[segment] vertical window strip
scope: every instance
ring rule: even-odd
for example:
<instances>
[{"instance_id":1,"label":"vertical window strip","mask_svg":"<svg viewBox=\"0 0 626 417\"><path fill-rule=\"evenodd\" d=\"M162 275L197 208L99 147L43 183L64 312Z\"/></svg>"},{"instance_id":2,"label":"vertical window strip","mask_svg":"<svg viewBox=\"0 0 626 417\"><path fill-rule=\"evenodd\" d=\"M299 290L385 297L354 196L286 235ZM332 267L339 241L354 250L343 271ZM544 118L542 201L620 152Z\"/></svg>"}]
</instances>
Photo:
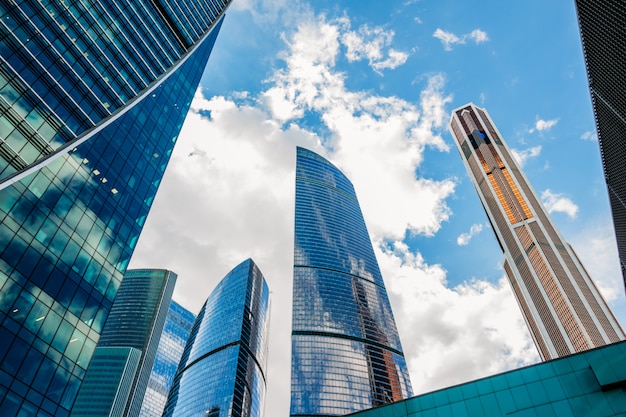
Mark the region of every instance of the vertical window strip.
<instances>
[{"instance_id":1,"label":"vertical window strip","mask_svg":"<svg viewBox=\"0 0 626 417\"><path fill-rule=\"evenodd\" d=\"M166 68L154 51L152 45L158 45L161 41L156 37L152 31L153 27L158 26L154 21L150 22L146 22L145 17L146 13L142 13L131 0L126 0L126 7L116 2L113 3L120 12L120 14L126 21L125 27L130 31L135 34L138 42L132 39L129 40L129 46L135 51L136 57L138 57L148 71L150 76L148 84L158 77ZM144 57L145 54L139 52L138 48L145 50L151 58L148 62ZM148 39L145 32L136 29L138 27L146 28ZM132 16L139 20L139 25L134 24ZM159 67L155 70L153 66L155 63Z\"/></svg>"},{"instance_id":2,"label":"vertical window strip","mask_svg":"<svg viewBox=\"0 0 626 417\"><path fill-rule=\"evenodd\" d=\"M149 0L151 5L154 7L154 11L161 19L155 19L155 14L149 11L145 12L146 17L151 21L158 32L161 36L161 39L168 44L173 52L173 56L177 58L183 53L188 50L193 42L189 42L185 37L183 33L180 32L180 28L176 27L175 23L170 21L171 15L167 9L163 7L160 1L156 0ZM147 26L143 26L147 31L149 36L150 36L156 39L159 37L153 32L153 27ZM138 14L143 11L140 7L138 10L132 1L130 5ZM169 32L165 32L162 27L162 24L166 26ZM182 50L177 50L176 45L179 45ZM172 36L174 37L177 42L173 42ZM162 41L157 40L155 45ZM153 44L147 44L148 48ZM157 48L157 52L159 52L161 48Z\"/></svg>"},{"instance_id":3,"label":"vertical window strip","mask_svg":"<svg viewBox=\"0 0 626 417\"><path fill-rule=\"evenodd\" d=\"M531 314L530 309L522 293L519 285L507 260L504 260L504 266L505 272L511 284L511 286L522 309L527 322L541 356L544 361L547 360L553 359L551 354L540 331L533 314Z\"/></svg>"},{"instance_id":4,"label":"vertical window strip","mask_svg":"<svg viewBox=\"0 0 626 417\"><path fill-rule=\"evenodd\" d=\"M536 242L538 242L538 248L549 264L556 280L560 283L564 293L572 306L574 312L594 345L603 345L602 338L600 334L583 303L571 282L569 277L561 264L558 260L551 246L546 243L546 239L539 226L536 222L531 222L530 229ZM585 350L591 347L586 342L587 347L580 348L580 350Z\"/></svg>"},{"instance_id":5,"label":"vertical window strip","mask_svg":"<svg viewBox=\"0 0 626 417\"><path fill-rule=\"evenodd\" d=\"M206 14L202 11L197 9L191 10L190 6L193 6L193 2L184 1L182 2L166 0L154 0L157 1L161 1L167 4L167 8L170 12L171 18L176 20L188 38L192 41L195 41L203 34L195 28L201 29L203 25L198 20L195 16L201 16L206 18ZM209 20L212 24L212 19Z\"/></svg>"},{"instance_id":6,"label":"vertical window strip","mask_svg":"<svg viewBox=\"0 0 626 417\"><path fill-rule=\"evenodd\" d=\"M12 37L21 47L23 52L31 58L31 62L39 68L43 72L49 75L49 80L53 81L56 86L69 101L73 104L74 110L78 112L94 126L95 122L91 118L78 104L50 73L48 71L32 54L21 40L16 37ZM29 90L36 94L29 83L17 73L3 57L0 57L6 66L15 74L15 78L19 79L24 85L28 86ZM56 54L59 58L66 66L66 67L78 77L76 73L61 54L57 50L48 40L49 48L55 51ZM44 102L41 97L37 96L42 103ZM51 112L55 113L52 109L48 107ZM31 25L33 21L28 20Z\"/></svg>"},{"instance_id":7,"label":"vertical window strip","mask_svg":"<svg viewBox=\"0 0 626 417\"><path fill-rule=\"evenodd\" d=\"M109 40L109 44L114 45L120 56L127 64L124 70L129 70L134 73L138 82L139 90L131 87L137 94L140 91L149 84L148 79L138 70L136 66L131 63L128 56L118 45L114 38L120 36L119 40L128 45L133 45L126 35L121 29L116 19L111 15L110 11L100 6L98 9L104 15L95 17L91 11L93 4L85 5L83 0L79 0L89 12L94 20L98 25L101 31L106 35ZM106 16L108 19L108 26L112 28L115 32L115 33L110 29L102 27L101 22L101 18ZM137 54L136 49L134 54Z\"/></svg>"},{"instance_id":8,"label":"vertical window strip","mask_svg":"<svg viewBox=\"0 0 626 417\"><path fill-rule=\"evenodd\" d=\"M532 218L533 216L525 200L522 196L518 188L506 168L502 168L501 171L507 183L512 191L516 201L520 206L525 216L524 218L527 219Z\"/></svg>"},{"instance_id":9,"label":"vertical window strip","mask_svg":"<svg viewBox=\"0 0 626 417\"><path fill-rule=\"evenodd\" d=\"M105 59L110 67L118 74L116 74L120 79L124 79L118 69L108 58L100 48L96 41L92 37L79 21L74 13L72 13L72 9L70 9L66 6L67 14L73 19L72 25L73 25L81 29L81 35L88 39L90 45L96 48L99 52L98 57L94 57L94 59L101 57ZM86 59L85 60L93 71L99 75L101 79L105 80L107 78L106 75L97 70L97 69L89 58L83 55ZM112 88L108 81L104 81L109 87L109 91L113 93L118 99L120 103L124 103L124 100L122 98L114 88Z\"/></svg>"},{"instance_id":10,"label":"vertical window strip","mask_svg":"<svg viewBox=\"0 0 626 417\"><path fill-rule=\"evenodd\" d=\"M500 187L497 182L495 176L491 173L487 175L487 176L494 191L496 196L505 212L505 213L509 220L510 224L515 224L519 221L516 217L510 205Z\"/></svg>"}]
</instances>

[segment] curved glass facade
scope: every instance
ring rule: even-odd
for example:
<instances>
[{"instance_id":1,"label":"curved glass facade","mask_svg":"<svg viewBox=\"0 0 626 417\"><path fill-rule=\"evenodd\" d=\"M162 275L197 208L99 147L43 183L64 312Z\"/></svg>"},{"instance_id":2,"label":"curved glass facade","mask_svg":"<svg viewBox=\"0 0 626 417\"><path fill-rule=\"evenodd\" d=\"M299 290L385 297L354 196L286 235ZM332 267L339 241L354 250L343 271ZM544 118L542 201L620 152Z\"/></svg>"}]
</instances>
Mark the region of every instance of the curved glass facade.
<instances>
[{"instance_id":1,"label":"curved glass facade","mask_svg":"<svg viewBox=\"0 0 626 417\"><path fill-rule=\"evenodd\" d=\"M298 148L297 152L292 346L292 375L291 416L323 416L342 415L406 398L412 395L407 368L389 301L360 208L352 184L339 170L322 157L306 149Z\"/></svg>"},{"instance_id":2,"label":"curved glass facade","mask_svg":"<svg viewBox=\"0 0 626 417\"><path fill-rule=\"evenodd\" d=\"M228 2L210 1L222 9L210 18L196 13L193 22L181 24L189 29L201 20L204 32L198 31L193 44L166 49L183 37L177 23L187 12L178 11L170 16L160 0L129 2L110 0L90 0L74 2L8 0L0 3L0 250L0 415L68 416L117 291L221 25L221 15ZM168 1L185 9L206 1ZM166 37L169 41L156 41L152 35Z\"/></svg>"},{"instance_id":3,"label":"curved glass facade","mask_svg":"<svg viewBox=\"0 0 626 417\"><path fill-rule=\"evenodd\" d=\"M196 316L172 300L168 311L156 354L139 417L160 417L162 413L179 363Z\"/></svg>"},{"instance_id":4,"label":"curved glass facade","mask_svg":"<svg viewBox=\"0 0 626 417\"><path fill-rule=\"evenodd\" d=\"M266 370L269 316L269 289L260 271L252 260L248 259L236 267L226 275L213 291L198 314L182 357L163 415L169 417L197 416L224 417L258 417L262 415L266 384Z\"/></svg>"},{"instance_id":5,"label":"curved glass facade","mask_svg":"<svg viewBox=\"0 0 626 417\"><path fill-rule=\"evenodd\" d=\"M204 36L218 19L230 1L224 0L140 0L129 2L114 0L91 0L67 2L44 0L36 2L7 0L0 5L0 35L2 50L0 57L0 183L51 155L66 148L133 100L170 68Z\"/></svg>"},{"instance_id":6,"label":"curved glass facade","mask_svg":"<svg viewBox=\"0 0 626 417\"><path fill-rule=\"evenodd\" d=\"M557 358L623 340L626 335L571 246L563 239L539 198L517 163L495 125L485 110L470 103L453 111L449 126L462 159L487 215L504 255L504 268L512 288L540 355L545 360Z\"/></svg>"}]
</instances>

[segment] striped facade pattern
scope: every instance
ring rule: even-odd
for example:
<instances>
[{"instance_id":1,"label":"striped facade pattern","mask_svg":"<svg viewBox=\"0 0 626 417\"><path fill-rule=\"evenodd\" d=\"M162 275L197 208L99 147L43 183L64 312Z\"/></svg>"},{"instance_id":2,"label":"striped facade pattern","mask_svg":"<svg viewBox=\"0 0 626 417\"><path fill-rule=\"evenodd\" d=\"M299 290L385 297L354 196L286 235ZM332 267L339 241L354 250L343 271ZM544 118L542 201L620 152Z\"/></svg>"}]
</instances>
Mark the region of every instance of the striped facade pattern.
<instances>
[{"instance_id":1,"label":"striped facade pattern","mask_svg":"<svg viewBox=\"0 0 626 417\"><path fill-rule=\"evenodd\" d=\"M484 110L470 104L453 111L450 128L465 165L495 232L498 241L505 255L504 267L519 305L541 356L544 361L624 340L624 333L601 295L569 244L563 240L524 175L520 170L488 115Z\"/></svg>"},{"instance_id":2,"label":"striped facade pattern","mask_svg":"<svg viewBox=\"0 0 626 417\"><path fill-rule=\"evenodd\" d=\"M626 3L622 0L575 0L576 7L592 103L605 178L612 211L622 274L626 286L626 47Z\"/></svg>"}]
</instances>

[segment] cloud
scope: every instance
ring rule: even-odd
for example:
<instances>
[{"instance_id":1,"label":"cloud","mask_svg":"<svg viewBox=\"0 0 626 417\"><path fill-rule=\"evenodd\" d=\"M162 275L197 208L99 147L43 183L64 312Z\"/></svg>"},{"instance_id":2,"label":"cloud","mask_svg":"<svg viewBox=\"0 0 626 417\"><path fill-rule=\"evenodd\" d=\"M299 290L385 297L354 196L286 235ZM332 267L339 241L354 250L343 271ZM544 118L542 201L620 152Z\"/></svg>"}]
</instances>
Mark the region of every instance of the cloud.
<instances>
[{"instance_id":1,"label":"cloud","mask_svg":"<svg viewBox=\"0 0 626 417\"><path fill-rule=\"evenodd\" d=\"M376 253L390 295L404 350L409 366L414 393L419 394L491 374L537 362L538 355L507 281L504 277L494 284L479 280L471 280L452 288L447 287L446 272L438 265L428 265L419 253L412 253L404 243L397 242L386 250L380 249Z\"/></svg>"},{"instance_id":2,"label":"cloud","mask_svg":"<svg viewBox=\"0 0 626 417\"><path fill-rule=\"evenodd\" d=\"M475 224L471 226L469 233L463 233L457 237L457 244L460 246L467 246L470 242L472 237L480 233L483 229L483 225L481 224Z\"/></svg>"},{"instance_id":3,"label":"cloud","mask_svg":"<svg viewBox=\"0 0 626 417\"><path fill-rule=\"evenodd\" d=\"M416 103L346 87L344 74L336 68L346 27L344 22L304 14L294 31L284 34L285 48L278 56L280 66L267 78L263 92L210 97L197 93L131 263L133 267L169 268L179 274L174 298L195 312L217 283L234 265L251 256L265 275L272 292L272 314L266 415L288 415L289 404L291 305L292 288L295 146L304 146L325 156L340 168L354 184L390 294L416 392L467 380L536 361L536 353L505 281L491 284L477 279L448 289L445 272L439 265L427 265L419 252L411 252L402 240L410 234L434 235L451 214L445 200L454 194L455 180L447 178L436 180L418 175L427 149L446 153L449 149L441 136L452 97L445 93L445 78L439 74L429 75ZM320 122L305 129L309 116Z\"/></svg>"},{"instance_id":4,"label":"cloud","mask_svg":"<svg viewBox=\"0 0 626 417\"><path fill-rule=\"evenodd\" d=\"M620 267L614 228L610 216L589 221L585 227L576 234L570 243L606 301L619 301L623 303L624 283Z\"/></svg>"},{"instance_id":5,"label":"cloud","mask_svg":"<svg viewBox=\"0 0 626 417\"><path fill-rule=\"evenodd\" d=\"M477 29L475 29L469 34L468 38L472 40L477 44L487 42L489 39L487 33L481 30Z\"/></svg>"},{"instance_id":6,"label":"cloud","mask_svg":"<svg viewBox=\"0 0 626 417\"><path fill-rule=\"evenodd\" d=\"M547 189L541 193L541 199L544 206L545 206L549 213L558 212L566 213L568 217L572 219L575 218L578 212L578 206L569 199L561 194L556 193L552 193L549 189Z\"/></svg>"},{"instance_id":7,"label":"cloud","mask_svg":"<svg viewBox=\"0 0 626 417\"><path fill-rule=\"evenodd\" d=\"M486 32L479 29L475 29L469 33L459 36L451 32L447 32L440 28L437 28L433 34L433 36L441 41L444 46L444 50L448 51L452 51L452 46L458 44L466 44L468 40L472 41L477 44L487 42L489 39L488 35Z\"/></svg>"},{"instance_id":8,"label":"cloud","mask_svg":"<svg viewBox=\"0 0 626 417\"><path fill-rule=\"evenodd\" d=\"M598 140L597 133L594 131L587 131L583 133L580 138L583 140L593 141L597 141Z\"/></svg>"},{"instance_id":9,"label":"cloud","mask_svg":"<svg viewBox=\"0 0 626 417\"><path fill-rule=\"evenodd\" d=\"M559 119L554 119L548 120L538 119L535 124L534 128L529 129L529 133L533 133L537 131L541 132L550 130L550 129L558 123Z\"/></svg>"},{"instance_id":10,"label":"cloud","mask_svg":"<svg viewBox=\"0 0 626 417\"><path fill-rule=\"evenodd\" d=\"M347 48L346 55L347 59L351 62L367 59L369 64L378 74L382 75L382 70L387 69L394 69L400 65L404 64L408 58L408 54L388 47L390 46L395 35L394 30L385 30L381 27L377 27L371 28L367 25L363 25L354 31L350 30L350 21L346 18L342 18L340 27L342 32L340 39L342 44ZM388 48L388 52L384 51Z\"/></svg>"},{"instance_id":11,"label":"cloud","mask_svg":"<svg viewBox=\"0 0 626 417\"><path fill-rule=\"evenodd\" d=\"M402 239L408 232L432 235L451 214L445 200L455 191L452 179L435 180L415 176L427 147L444 152L449 150L441 135L448 113L445 108L452 98L444 93L444 77L435 74L428 78L416 104L391 96L379 96L366 91L353 91L346 87L343 74L334 68L341 49L341 38L345 31L341 22L318 18L302 20L294 33L285 36L285 49L279 56L283 65L268 78L263 92L206 98L200 91L195 97L132 262L132 267L160 267L173 269L179 276L174 298L195 312L219 280L234 266L247 257L254 258L268 280L273 299L270 347L270 371L266 410L269 415L287 415L288 406L290 361L291 283L293 256L293 231L295 146L304 146L325 156L342 169L354 183L373 240ZM302 127L302 119L312 114L320 120L322 134Z\"/></svg>"},{"instance_id":12,"label":"cloud","mask_svg":"<svg viewBox=\"0 0 626 417\"><path fill-rule=\"evenodd\" d=\"M302 16L310 14L310 6L305 2L298 0L239 0L232 3L231 10L232 13L239 12L249 12L255 24L262 27L275 27L279 22L282 27L293 27Z\"/></svg>"},{"instance_id":13,"label":"cloud","mask_svg":"<svg viewBox=\"0 0 626 417\"><path fill-rule=\"evenodd\" d=\"M511 153L518 164L522 167L524 166L528 159L536 157L540 155L542 147L540 145L523 150L511 149Z\"/></svg>"}]
</instances>

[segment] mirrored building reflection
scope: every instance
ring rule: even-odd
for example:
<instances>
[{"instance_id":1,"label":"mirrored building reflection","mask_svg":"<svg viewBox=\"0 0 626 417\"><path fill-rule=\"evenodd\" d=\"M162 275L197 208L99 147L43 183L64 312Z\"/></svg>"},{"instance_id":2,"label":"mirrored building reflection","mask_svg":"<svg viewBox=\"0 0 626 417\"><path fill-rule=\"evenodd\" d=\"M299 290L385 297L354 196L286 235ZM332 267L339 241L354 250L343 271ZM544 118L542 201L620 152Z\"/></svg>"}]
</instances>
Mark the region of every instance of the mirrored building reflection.
<instances>
[{"instance_id":1,"label":"mirrored building reflection","mask_svg":"<svg viewBox=\"0 0 626 417\"><path fill-rule=\"evenodd\" d=\"M163 417L262 417L266 387L269 314L269 289L261 272L252 260L248 259L237 266L224 277L209 296L196 318L163 413Z\"/></svg>"},{"instance_id":2,"label":"mirrored building reflection","mask_svg":"<svg viewBox=\"0 0 626 417\"><path fill-rule=\"evenodd\" d=\"M485 110L470 103L453 111L450 123L450 128L464 164L478 194L504 255L504 268L516 298L542 359L548 360L624 340L624 332L571 246L563 239Z\"/></svg>"},{"instance_id":3,"label":"mirrored building reflection","mask_svg":"<svg viewBox=\"0 0 626 417\"><path fill-rule=\"evenodd\" d=\"M412 392L405 360L385 287L353 186L339 170L321 156L304 148L297 148L292 349L291 416L327 416L342 415L411 397Z\"/></svg>"},{"instance_id":4,"label":"mirrored building reflection","mask_svg":"<svg viewBox=\"0 0 626 417\"><path fill-rule=\"evenodd\" d=\"M116 297L71 413L71 417L130 417L139 415L163 330L177 275L171 271L154 269L127 270Z\"/></svg>"},{"instance_id":5,"label":"mirrored building reflection","mask_svg":"<svg viewBox=\"0 0 626 417\"><path fill-rule=\"evenodd\" d=\"M196 316L173 300L169 307L150 376L143 401L139 417L158 417L162 415L169 391L172 385L177 368Z\"/></svg>"},{"instance_id":6,"label":"mirrored building reflection","mask_svg":"<svg viewBox=\"0 0 626 417\"><path fill-rule=\"evenodd\" d=\"M115 0L63 1L0 1L0 233L0 415L68 416L151 205L186 114L219 31L228 0L119 1Z\"/></svg>"}]
</instances>

